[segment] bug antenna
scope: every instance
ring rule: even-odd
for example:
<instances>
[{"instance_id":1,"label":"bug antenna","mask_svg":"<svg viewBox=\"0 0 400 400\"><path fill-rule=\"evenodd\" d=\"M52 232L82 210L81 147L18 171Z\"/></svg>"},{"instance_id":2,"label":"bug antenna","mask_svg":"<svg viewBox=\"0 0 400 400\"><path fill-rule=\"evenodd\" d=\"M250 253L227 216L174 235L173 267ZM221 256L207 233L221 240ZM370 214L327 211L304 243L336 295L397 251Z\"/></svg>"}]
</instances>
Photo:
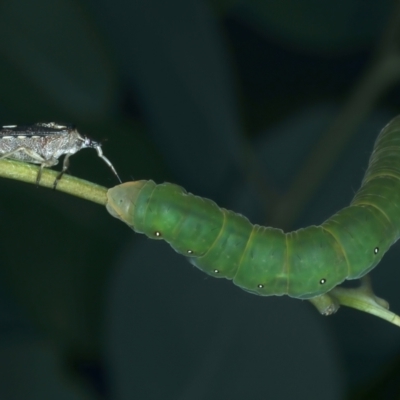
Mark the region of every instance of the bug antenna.
<instances>
[{"instance_id":1,"label":"bug antenna","mask_svg":"<svg viewBox=\"0 0 400 400\"><path fill-rule=\"evenodd\" d=\"M96 150L99 157L108 165L115 175L120 183L122 183L122 182L117 172L110 161L105 157L102 151L101 145L97 143L96 144L94 147Z\"/></svg>"}]
</instances>

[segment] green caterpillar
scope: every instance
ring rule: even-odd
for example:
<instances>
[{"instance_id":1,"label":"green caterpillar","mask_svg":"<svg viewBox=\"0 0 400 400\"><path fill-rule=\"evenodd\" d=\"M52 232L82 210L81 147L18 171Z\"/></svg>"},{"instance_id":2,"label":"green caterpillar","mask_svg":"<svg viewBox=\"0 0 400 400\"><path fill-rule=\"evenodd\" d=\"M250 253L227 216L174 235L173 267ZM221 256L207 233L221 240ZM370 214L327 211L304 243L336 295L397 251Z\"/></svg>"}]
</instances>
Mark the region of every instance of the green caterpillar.
<instances>
[{"instance_id":1,"label":"green caterpillar","mask_svg":"<svg viewBox=\"0 0 400 400\"><path fill-rule=\"evenodd\" d=\"M146 234L149 238L166 240L174 250L187 257L191 263L211 276L232 279L235 284L247 291L261 296L286 295L301 299L310 299L322 313L329 314L337 310L339 304L327 293L345 280L360 278L377 265L385 253L400 236L400 116L390 122L382 131L376 141L364 179L351 204L328 219L319 226L313 226L286 233L279 229L251 224L244 216L219 207L212 201L186 192L182 187L168 183L158 185L153 182L144 180L124 183L109 190L107 208L111 214L126 223L137 232Z\"/></svg>"}]
</instances>

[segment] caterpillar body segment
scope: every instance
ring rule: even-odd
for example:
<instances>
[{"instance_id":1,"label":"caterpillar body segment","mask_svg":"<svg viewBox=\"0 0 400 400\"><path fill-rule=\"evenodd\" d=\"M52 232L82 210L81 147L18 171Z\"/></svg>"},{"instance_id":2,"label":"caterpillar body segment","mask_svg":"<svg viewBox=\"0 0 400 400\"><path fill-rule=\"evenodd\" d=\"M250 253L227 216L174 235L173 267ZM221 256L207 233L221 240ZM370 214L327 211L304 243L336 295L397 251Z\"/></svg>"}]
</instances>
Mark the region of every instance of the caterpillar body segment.
<instances>
[{"instance_id":1,"label":"caterpillar body segment","mask_svg":"<svg viewBox=\"0 0 400 400\"><path fill-rule=\"evenodd\" d=\"M164 239L179 253L189 258L189 262L213 277L232 279L234 283L246 291L265 296L286 294L292 297L308 299L325 293L346 279L360 276L374 266L380 259L384 250L389 244L374 236L369 251L364 253L361 262L356 262L352 269L349 262L365 243L362 238L369 235L369 230L365 230L361 238L352 232L360 228L360 222L370 220L377 213L375 209L364 207L349 207L336 214L320 226L312 226L292 232L286 233L279 229L251 224L247 218L239 214L218 207L213 201L190 194L177 185L166 183L158 185L151 181L135 181L116 186L108 191L108 201L107 208L111 214L125 222L136 231L154 239ZM378 243L381 250L377 255L373 252ZM341 229L342 220L346 221ZM378 222L381 215L377 214Z\"/></svg>"}]
</instances>

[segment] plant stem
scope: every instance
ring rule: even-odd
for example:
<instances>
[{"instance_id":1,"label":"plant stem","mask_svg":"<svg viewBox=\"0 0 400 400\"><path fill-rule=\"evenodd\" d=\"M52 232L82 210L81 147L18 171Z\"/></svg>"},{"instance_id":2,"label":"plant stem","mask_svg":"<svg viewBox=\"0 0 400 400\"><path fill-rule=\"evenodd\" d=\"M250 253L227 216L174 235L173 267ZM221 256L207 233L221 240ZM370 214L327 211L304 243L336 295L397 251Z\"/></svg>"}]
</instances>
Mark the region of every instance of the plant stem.
<instances>
[{"instance_id":1,"label":"plant stem","mask_svg":"<svg viewBox=\"0 0 400 400\"><path fill-rule=\"evenodd\" d=\"M56 190L70 194L102 205L106 204L107 200L106 193L108 189L99 185L65 174L58 183ZM0 159L0 177L17 180L29 183L36 184L36 180L39 167L35 165L6 159ZM55 180L59 172L44 167L39 185L40 186L52 188Z\"/></svg>"}]
</instances>

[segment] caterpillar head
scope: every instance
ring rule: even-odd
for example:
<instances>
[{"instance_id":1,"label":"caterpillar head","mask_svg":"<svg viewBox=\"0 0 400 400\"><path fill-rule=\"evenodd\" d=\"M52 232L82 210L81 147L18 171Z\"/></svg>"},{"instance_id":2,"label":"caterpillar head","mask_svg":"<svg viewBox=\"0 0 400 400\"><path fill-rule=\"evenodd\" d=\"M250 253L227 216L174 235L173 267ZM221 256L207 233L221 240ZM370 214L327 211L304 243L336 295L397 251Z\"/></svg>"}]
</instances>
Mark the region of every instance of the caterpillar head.
<instances>
[{"instance_id":1,"label":"caterpillar head","mask_svg":"<svg viewBox=\"0 0 400 400\"><path fill-rule=\"evenodd\" d=\"M107 202L106 207L108 211L112 216L121 220L129 225L129 221L133 220L134 211L135 207L135 201L143 187L148 181L142 180L141 181L127 182L116 186L112 188L107 191Z\"/></svg>"}]
</instances>

